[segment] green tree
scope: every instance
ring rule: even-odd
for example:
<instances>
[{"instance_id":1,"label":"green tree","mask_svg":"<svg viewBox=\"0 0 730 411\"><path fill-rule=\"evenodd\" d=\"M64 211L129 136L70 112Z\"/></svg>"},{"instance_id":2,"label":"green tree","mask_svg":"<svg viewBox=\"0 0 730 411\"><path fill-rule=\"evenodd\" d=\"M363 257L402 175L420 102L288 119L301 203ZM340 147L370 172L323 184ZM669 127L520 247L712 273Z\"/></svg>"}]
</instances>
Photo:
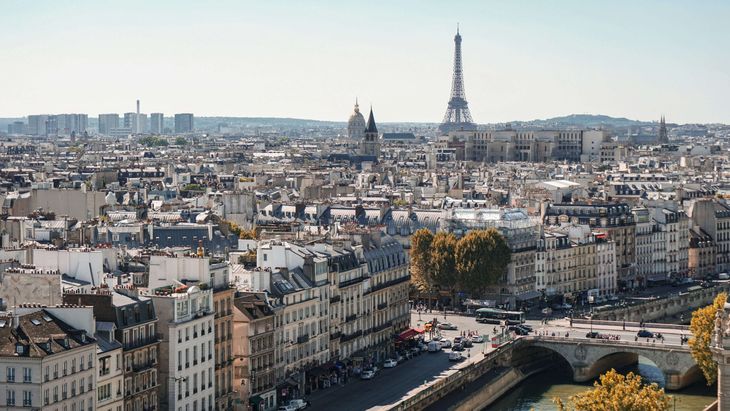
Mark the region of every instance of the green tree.
<instances>
[{"instance_id":1,"label":"green tree","mask_svg":"<svg viewBox=\"0 0 730 411\"><path fill-rule=\"evenodd\" d=\"M692 317L690 325L690 329L692 336L689 341L689 346L693 357L705 376L708 385L712 385L717 380L717 364L712 357L710 346L714 329L715 319L718 311L722 310L727 300L727 294L723 292L717 295L712 304L696 310L692 313Z\"/></svg>"},{"instance_id":2,"label":"green tree","mask_svg":"<svg viewBox=\"0 0 730 411\"><path fill-rule=\"evenodd\" d=\"M511 259L511 251L505 239L499 231L494 228L486 230L477 230L471 231L459 240L456 247L455 256L460 286L469 291L472 296L480 296L489 285L497 284L502 281L505 270Z\"/></svg>"},{"instance_id":3,"label":"green tree","mask_svg":"<svg viewBox=\"0 0 730 411\"><path fill-rule=\"evenodd\" d=\"M456 263L455 254L458 241L454 235L450 233L440 232L433 236L430 249L431 283L442 289L452 292L457 288L459 277L456 270Z\"/></svg>"},{"instance_id":4,"label":"green tree","mask_svg":"<svg viewBox=\"0 0 730 411\"><path fill-rule=\"evenodd\" d=\"M430 260L431 246L434 237L430 230L424 228L418 230L411 236L410 243L410 261L411 281L419 291L423 292L431 289L432 285L430 281L431 275L431 264Z\"/></svg>"},{"instance_id":5,"label":"green tree","mask_svg":"<svg viewBox=\"0 0 730 411\"><path fill-rule=\"evenodd\" d=\"M595 381L593 389L571 396L565 404L559 397L552 398L559 411L642 411L646 410L657 411L665 411L669 409L670 398L655 382L648 385L644 384L641 377L632 373L623 375L612 369L600 376L600 381Z\"/></svg>"},{"instance_id":6,"label":"green tree","mask_svg":"<svg viewBox=\"0 0 730 411\"><path fill-rule=\"evenodd\" d=\"M186 139L183 137L177 137L175 140L175 144L181 146L187 145L188 143L187 139Z\"/></svg>"}]
</instances>

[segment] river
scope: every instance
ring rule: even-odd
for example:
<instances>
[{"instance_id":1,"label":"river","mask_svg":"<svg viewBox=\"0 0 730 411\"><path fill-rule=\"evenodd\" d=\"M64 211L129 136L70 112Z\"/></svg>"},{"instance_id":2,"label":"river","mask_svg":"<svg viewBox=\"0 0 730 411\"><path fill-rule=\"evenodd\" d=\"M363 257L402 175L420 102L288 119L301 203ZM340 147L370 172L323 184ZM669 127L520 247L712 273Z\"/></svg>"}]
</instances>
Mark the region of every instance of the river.
<instances>
[{"instance_id":1,"label":"river","mask_svg":"<svg viewBox=\"0 0 730 411\"><path fill-rule=\"evenodd\" d=\"M592 384L584 384L574 383L566 372L557 373L553 371L546 371L530 378L508 393L487 409L497 411L528 411L532 409L539 411L556 410L552 400L556 396L565 399L574 394L590 389ZM670 409L676 404L676 411L698 411L713 402L716 397L716 386L707 387L703 381L678 392L669 392L668 394L676 398L676 403L672 401ZM652 363L639 356L638 364L628 369L621 371L627 373L631 371L638 373L646 380L663 385L663 376L660 370Z\"/></svg>"}]
</instances>

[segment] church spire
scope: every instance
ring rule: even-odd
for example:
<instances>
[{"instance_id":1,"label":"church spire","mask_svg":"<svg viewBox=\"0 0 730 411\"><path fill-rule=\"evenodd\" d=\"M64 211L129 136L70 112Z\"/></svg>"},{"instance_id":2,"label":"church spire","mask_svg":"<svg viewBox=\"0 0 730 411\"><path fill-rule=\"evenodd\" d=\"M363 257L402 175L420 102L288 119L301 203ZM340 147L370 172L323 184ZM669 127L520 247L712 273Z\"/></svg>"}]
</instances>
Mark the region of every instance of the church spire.
<instances>
[{"instance_id":1,"label":"church spire","mask_svg":"<svg viewBox=\"0 0 730 411\"><path fill-rule=\"evenodd\" d=\"M365 132L368 133L373 133L377 134L378 132L375 122L374 117L373 111L371 105L370 112Z\"/></svg>"}]
</instances>

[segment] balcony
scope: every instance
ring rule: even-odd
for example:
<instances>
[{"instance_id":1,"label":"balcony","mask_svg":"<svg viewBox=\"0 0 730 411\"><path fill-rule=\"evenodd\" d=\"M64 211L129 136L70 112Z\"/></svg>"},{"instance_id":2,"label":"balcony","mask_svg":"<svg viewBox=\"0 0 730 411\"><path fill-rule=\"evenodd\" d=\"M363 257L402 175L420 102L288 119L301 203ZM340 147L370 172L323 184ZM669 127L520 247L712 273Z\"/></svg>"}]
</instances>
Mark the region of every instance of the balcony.
<instances>
[{"instance_id":1,"label":"balcony","mask_svg":"<svg viewBox=\"0 0 730 411\"><path fill-rule=\"evenodd\" d=\"M393 322L389 321L388 322L372 328L372 331L373 333L381 331L391 327Z\"/></svg>"},{"instance_id":2,"label":"balcony","mask_svg":"<svg viewBox=\"0 0 730 411\"><path fill-rule=\"evenodd\" d=\"M302 335L298 336L296 340L297 344L305 343L309 341L309 335L307 334Z\"/></svg>"},{"instance_id":3,"label":"balcony","mask_svg":"<svg viewBox=\"0 0 730 411\"><path fill-rule=\"evenodd\" d=\"M364 281L364 277L358 277L356 278L339 282L338 287L341 288L347 287L361 282Z\"/></svg>"},{"instance_id":4,"label":"balcony","mask_svg":"<svg viewBox=\"0 0 730 411\"><path fill-rule=\"evenodd\" d=\"M386 302L385 302L378 304L377 307L378 310L382 310L388 307L388 303Z\"/></svg>"},{"instance_id":5,"label":"balcony","mask_svg":"<svg viewBox=\"0 0 730 411\"><path fill-rule=\"evenodd\" d=\"M339 339L342 335L342 333L338 331L339 332L337 332L330 334L330 340L334 340Z\"/></svg>"},{"instance_id":6,"label":"balcony","mask_svg":"<svg viewBox=\"0 0 730 411\"><path fill-rule=\"evenodd\" d=\"M341 337L341 342L346 342L354 339L359 337L363 335L363 331L359 330L351 334L343 334Z\"/></svg>"},{"instance_id":7,"label":"balcony","mask_svg":"<svg viewBox=\"0 0 730 411\"><path fill-rule=\"evenodd\" d=\"M337 295L330 298L330 304L333 304L341 301L341 296L339 295Z\"/></svg>"},{"instance_id":8,"label":"balcony","mask_svg":"<svg viewBox=\"0 0 730 411\"><path fill-rule=\"evenodd\" d=\"M124 344L124 350L136 349L137 348L142 347L153 344L159 343L161 337L158 333L158 335L153 336L142 339L138 339Z\"/></svg>"},{"instance_id":9,"label":"balcony","mask_svg":"<svg viewBox=\"0 0 730 411\"><path fill-rule=\"evenodd\" d=\"M351 322L357 319L357 314L353 314L351 315L350 315L345 318L345 322Z\"/></svg>"},{"instance_id":10,"label":"balcony","mask_svg":"<svg viewBox=\"0 0 730 411\"><path fill-rule=\"evenodd\" d=\"M157 362L153 360L149 360L143 363L133 364L132 367L132 371L135 372L140 372L151 368L155 366Z\"/></svg>"}]
</instances>

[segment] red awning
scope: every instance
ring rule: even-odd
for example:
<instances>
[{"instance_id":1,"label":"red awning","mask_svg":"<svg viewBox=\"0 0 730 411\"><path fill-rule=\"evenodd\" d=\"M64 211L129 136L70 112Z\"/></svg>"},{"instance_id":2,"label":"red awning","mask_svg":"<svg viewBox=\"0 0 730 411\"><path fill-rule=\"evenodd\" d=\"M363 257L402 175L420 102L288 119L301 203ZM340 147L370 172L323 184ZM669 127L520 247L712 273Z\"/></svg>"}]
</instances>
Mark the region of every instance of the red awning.
<instances>
[{"instance_id":1,"label":"red awning","mask_svg":"<svg viewBox=\"0 0 730 411\"><path fill-rule=\"evenodd\" d=\"M409 329L404 331L398 335L398 339L402 340L406 340L412 338L417 335L423 333L423 330L411 328Z\"/></svg>"}]
</instances>

